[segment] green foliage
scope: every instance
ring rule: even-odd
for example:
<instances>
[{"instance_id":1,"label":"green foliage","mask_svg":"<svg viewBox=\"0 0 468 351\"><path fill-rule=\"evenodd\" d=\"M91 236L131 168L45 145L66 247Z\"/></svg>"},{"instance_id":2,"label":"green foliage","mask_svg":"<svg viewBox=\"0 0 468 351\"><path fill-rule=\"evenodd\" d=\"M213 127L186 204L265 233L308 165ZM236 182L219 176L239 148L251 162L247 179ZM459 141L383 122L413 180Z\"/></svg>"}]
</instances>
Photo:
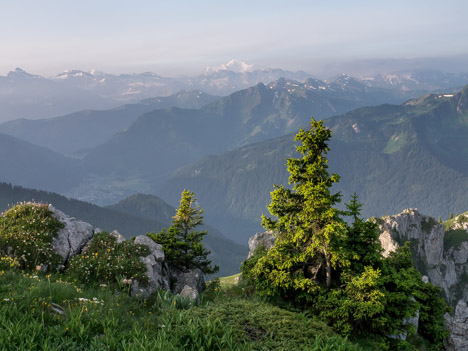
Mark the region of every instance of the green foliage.
<instances>
[{"instance_id":1,"label":"green foliage","mask_svg":"<svg viewBox=\"0 0 468 351\"><path fill-rule=\"evenodd\" d=\"M468 240L468 234L465 230L461 229L452 230L454 229L445 232L444 239L444 250L448 250L453 247L456 251L460 249L463 242L467 242Z\"/></svg>"},{"instance_id":2,"label":"green foliage","mask_svg":"<svg viewBox=\"0 0 468 351\"><path fill-rule=\"evenodd\" d=\"M391 335L395 336L405 333L411 336L416 332L411 324L405 321L419 313L419 335L431 344L435 350L440 348L448 334L445 328L443 315L448 310L445 302L440 296L440 289L430 284L425 284L421 278L421 274L414 269L412 265L409 243L381 261L380 269L366 267L361 275L348 276L344 274L342 278L343 285L328 292L323 292L312 307L312 311L317 314L337 331L344 335L365 335L381 342L383 347L391 349L405 347L398 339L387 338Z\"/></svg>"},{"instance_id":3,"label":"green foliage","mask_svg":"<svg viewBox=\"0 0 468 351\"><path fill-rule=\"evenodd\" d=\"M291 312L265 303L238 299L226 299L225 295L195 307L172 293L159 291L147 300L132 298L125 294L117 294L108 286L92 287L79 285L63 275L26 275L12 270L0 274L0 350L65 350L76 351L91 350L95 351L106 350L163 350L168 351L197 350L331 350L360 351L364 349L333 333L331 329L322 323L302 313Z\"/></svg>"},{"instance_id":4,"label":"green foliage","mask_svg":"<svg viewBox=\"0 0 468 351\"><path fill-rule=\"evenodd\" d=\"M213 274L220 270L218 266L211 266L211 261L207 258L210 252L203 247L202 239L208 233L205 231L195 231L193 229L203 224L203 210L199 206L195 206L196 200L194 193L184 189L181 195L180 205L176 212L176 214L173 218L173 222L169 229L164 229L157 234L153 233L147 235L155 241L162 245L167 259L178 268L182 270L186 270L194 268L198 268L205 274Z\"/></svg>"},{"instance_id":5,"label":"green foliage","mask_svg":"<svg viewBox=\"0 0 468 351\"><path fill-rule=\"evenodd\" d=\"M56 267L60 263L62 259L55 251L52 244L52 240L63 226L63 224L53 217L47 205L31 203L24 203L15 206L4 213L0 218L0 253L3 255L9 255L15 257L21 269L34 269L39 265L46 265L50 268Z\"/></svg>"},{"instance_id":6,"label":"green foliage","mask_svg":"<svg viewBox=\"0 0 468 351\"><path fill-rule=\"evenodd\" d=\"M25 188L5 183L0 181L0 212L10 208L10 204L33 199L38 202L53 204L57 208L69 215L85 221L96 227L109 231L116 229L126 237L141 235L153 231L159 231L170 224L175 209L153 195L135 195L121 201L117 204L105 208L82 201L71 199L54 193ZM247 247L229 240L224 235L214 228L205 226L209 233L203 241L207 249L211 251L210 258L214 263L220 266L219 275L230 275L238 272L240 264L244 259L248 251ZM172 213L168 214L170 209Z\"/></svg>"},{"instance_id":7,"label":"green foliage","mask_svg":"<svg viewBox=\"0 0 468 351\"><path fill-rule=\"evenodd\" d=\"M136 280L143 284L147 282L146 269L143 263L139 261L139 256L145 256L149 254L149 248L145 245L135 244L130 241L125 241L117 244L115 237L106 232L102 232L94 235L92 239L81 255L74 256L69 262L68 271L77 277L81 282L86 283L99 284L99 283L124 285L130 286L132 280Z\"/></svg>"},{"instance_id":8,"label":"green foliage","mask_svg":"<svg viewBox=\"0 0 468 351\"><path fill-rule=\"evenodd\" d=\"M317 336L321 336L325 339L333 335L332 330L323 323L308 317L304 314L288 311L264 302L240 299L229 301L223 299L216 303L194 308L190 311L192 316L205 320L218 320L224 325L229 325L237 340L240 340L251 345L254 350L307 350L311 348Z\"/></svg>"},{"instance_id":9,"label":"green foliage","mask_svg":"<svg viewBox=\"0 0 468 351\"><path fill-rule=\"evenodd\" d=\"M444 323L444 315L448 310L445 300L441 296L441 289L431 284L419 284L418 288L418 292L415 297L420 304L419 315L419 323L418 334L430 342L434 350L441 350L443 345L443 340L449 336L449 332Z\"/></svg>"},{"instance_id":10,"label":"green foliage","mask_svg":"<svg viewBox=\"0 0 468 351\"><path fill-rule=\"evenodd\" d=\"M0 271L11 270L19 268L20 265L17 259L9 256L0 256Z\"/></svg>"},{"instance_id":11,"label":"green foliage","mask_svg":"<svg viewBox=\"0 0 468 351\"><path fill-rule=\"evenodd\" d=\"M255 251L251 257L246 260L242 263L241 268L242 277L248 281L256 280L255 279L255 275L252 271L254 267L255 267L259 260L267 254L267 251L264 246L259 246Z\"/></svg>"},{"instance_id":12,"label":"green foliage","mask_svg":"<svg viewBox=\"0 0 468 351\"><path fill-rule=\"evenodd\" d=\"M304 157L300 159L288 159L288 169L293 189L278 187L272 194L272 202L268 209L278 220L263 217L264 227L277 233L278 239L272 249L248 259L242 266L243 275L257 290L261 295L271 296L295 303L317 315L341 334L347 336L368 335L382 343L382 347L394 349L406 347L410 344L389 336L410 335L415 333L414 327L406 321L416 315L417 311L423 311L424 315L421 335L435 345L440 345L446 335L443 328L443 315L448 308L438 295L438 289L429 284L423 284L421 275L413 266L408 242L387 258L383 258L377 221L365 221L360 218L362 205L354 193L345 213L332 208L339 200L339 194L331 195L330 188L338 176L329 176L326 170L326 159L322 154L328 151L327 141L330 137L330 131L323 128L322 124L313 120L311 132L300 131L296 138L304 143L298 150ZM339 217L343 214L353 217L352 225L348 225ZM437 222L428 220L422 230L430 231ZM322 282L325 269L326 285Z\"/></svg>"},{"instance_id":13,"label":"green foliage","mask_svg":"<svg viewBox=\"0 0 468 351\"><path fill-rule=\"evenodd\" d=\"M438 223L431 217L429 217L427 221L423 220L421 224L422 230L426 233L430 233L432 229Z\"/></svg>"},{"instance_id":14,"label":"green foliage","mask_svg":"<svg viewBox=\"0 0 468 351\"><path fill-rule=\"evenodd\" d=\"M345 335L349 335L359 327L373 319L385 309L385 295L380 289L378 282L382 272L366 265L363 274L354 276L346 276L342 277L343 284L342 287L333 289L330 291L322 291L313 306L313 310L325 321L341 334Z\"/></svg>"},{"instance_id":15,"label":"green foliage","mask_svg":"<svg viewBox=\"0 0 468 351\"><path fill-rule=\"evenodd\" d=\"M303 143L296 148L303 158L291 158L287 160L287 167L290 174L289 183L294 185L292 189L279 186L271 193L271 204L267 207L277 220L263 216L262 223L265 228L277 233L277 240L273 248L260 258L249 274L254 277L260 291L268 295L287 297L296 302L311 301L311 293L321 285L331 288L332 280L332 267L337 268L343 258L336 245L344 233L346 224L339 218L339 211L332 207L340 201L340 194L331 194L330 187L339 180L339 176L335 174L330 175L327 170L327 159L325 155L328 151L328 141L331 136L331 131L323 127L323 122L312 119L310 131L301 129L294 139Z\"/></svg>"},{"instance_id":16,"label":"green foliage","mask_svg":"<svg viewBox=\"0 0 468 351\"><path fill-rule=\"evenodd\" d=\"M420 315L420 321L419 325L420 335L430 341L432 345L441 346L444 338L448 336L448 332L444 330L444 314L448 309L445 301L440 297L441 293L440 289L429 283L423 283L421 274L413 267L411 257L410 244L408 242L384 260L383 268L382 269L383 273L381 281L387 301L386 308L380 319L384 323L383 328L390 334L397 335L404 330L408 331L409 335L415 332L410 325L404 323L404 319L412 317L419 311Z\"/></svg>"},{"instance_id":17,"label":"green foliage","mask_svg":"<svg viewBox=\"0 0 468 351\"><path fill-rule=\"evenodd\" d=\"M379 239L378 222L370 220L366 221L360 217L361 214L362 204L358 202L358 197L355 192L352 196L351 201L346 205L347 211L347 215L353 217L353 222L351 226L348 226L347 233L343 243L349 264L350 265L344 269L356 274L360 274L365 271L365 267L379 267L381 259L382 248Z\"/></svg>"}]
</instances>

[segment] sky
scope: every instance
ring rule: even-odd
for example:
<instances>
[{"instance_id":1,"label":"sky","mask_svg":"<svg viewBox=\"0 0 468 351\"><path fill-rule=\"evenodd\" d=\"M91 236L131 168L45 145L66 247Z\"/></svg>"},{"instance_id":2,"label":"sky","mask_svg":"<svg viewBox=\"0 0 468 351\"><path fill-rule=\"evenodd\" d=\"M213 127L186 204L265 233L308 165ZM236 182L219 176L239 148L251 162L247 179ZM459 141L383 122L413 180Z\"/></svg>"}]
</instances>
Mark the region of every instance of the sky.
<instances>
[{"instance_id":1,"label":"sky","mask_svg":"<svg viewBox=\"0 0 468 351\"><path fill-rule=\"evenodd\" d=\"M68 69L92 70L96 69L110 73L138 73L149 71L172 77L201 74L206 66L215 66L234 58L265 67L302 70L318 75L355 70L368 71L384 71L411 68L435 68L447 71L468 71L468 26L468 0L394 0L390 1L376 0L288 0L238 0L234 1L214 0L127 0L14 0L0 0L0 76L19 66L30 73L51 76Z\"/></svg>"}]
</instances>

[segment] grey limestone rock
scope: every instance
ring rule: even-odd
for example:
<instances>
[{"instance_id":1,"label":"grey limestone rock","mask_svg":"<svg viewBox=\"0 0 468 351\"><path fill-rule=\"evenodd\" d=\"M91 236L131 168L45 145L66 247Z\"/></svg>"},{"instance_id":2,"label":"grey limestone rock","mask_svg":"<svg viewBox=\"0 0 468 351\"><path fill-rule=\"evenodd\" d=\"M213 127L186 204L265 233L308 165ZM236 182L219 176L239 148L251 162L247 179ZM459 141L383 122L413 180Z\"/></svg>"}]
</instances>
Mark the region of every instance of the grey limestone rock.
<instances>
[{"instance_id":1,"label":"grey limestone rock","mask_svg":"<svg viewBox=\"0 0 468 351\"><path fill-rule=\"evenodd\" d=\"M249 251L248 258L252 257L257 249L262 246L267 250L271 249L276 241L276 236L271 231L268 231L264 232L260 232L255 234L249 239L248 243L249 247Z\"/></svg>"},{"instance_id":2,"label":"grey limestone rock","mask_svg":"<svg viewBox=\"0 0 468 351\"><path fill-rule=\"evenodd\" d=\"M114 230L109 234L115 238L117 243L121 243L125 241L126 241L125 237L116 230ZM96 234L96 229L95 232Z\"/></svg>"},{"instance_id":3,"label":"grey limestone rock","mask_svg":"<svg viewBox=\"0 0 468 351\"><path fill-rule=\"evenodd\" d=\"M166 273L168 269L164 269L165 264L164 262L165 256L161 245L158 244L148 237L144 235L136 236L134 243L146 245L150 248L150 253L144 257L140 257L140 261L144 264L147 270L146 273L148 277L148 284L145 286L140 285L136 280L132 284L132 295L135 296L147 297L159 289L170 290L170 284L169 275Z\"/></svg>"},{"instance_id":4,"label":"grey limestone rock","mask_svg":"<svg viewBox=\"0 0 468 351\"><path fill-rule=\"evenodd\" d=\"M453 317L452 317L447 314L445 317L447 323L451 330L451 334L447 340L445 346L447 351L468 351L468 307L466 301L460 300L456 305Z\"/></svg>"},{"instance_id":5,"label":"grey limestone rock","mask_svg":"<svg viewBox=\"0 0 468 351\"><path fill-rule=\"evenodd\" d=\"M205 287L205 283L203 274L201 270L196 268L181 273L178 275L176 285L175 283L174 293L179 294L184 297L188 297L193 301L198 301L201 293Z\"/></svg>"},{"instance_id":6,"label":"grey limestone rock","mask_svg":"<svg viewBox=\"0 0 468 351\"><path fill-rule=\"evenodd\" d=\"M459 242L453 247L444 247L444 237L452 230L463 230L468 232L468 223L460 216L454 218L453 224L446 234L444 226L440 224L433 218L420 214L416 209L408 209L397 215L383 217L380 226L380 240L386 256L407 241L411 242L412 253L415 260L416 268L424 275L423 280L438 286L442 289L449 305L455 308L453 317L447 314L446 318L447 324L451 331L451 335L446 343L447 350L468 350L468 309L465 302L468 298L468 283L465 278L468 274L468 240Z\"/></svg>"},{"instance_id":7,"label":"grey limestone rock","mask_svg":"<svg viewBox=\"0 0 468 351\"><path fill-rule=\"evenodd\" d=\"M86 244L94 235L94 227L88 223L69 216L49 204L49 208L55 218L64 224L64 228L60 229L57 236L53 240L53 245L57 253L63 258L62 265L66 263L69 258L81 252L82 249Z\"/></svg>"}]
</instances>

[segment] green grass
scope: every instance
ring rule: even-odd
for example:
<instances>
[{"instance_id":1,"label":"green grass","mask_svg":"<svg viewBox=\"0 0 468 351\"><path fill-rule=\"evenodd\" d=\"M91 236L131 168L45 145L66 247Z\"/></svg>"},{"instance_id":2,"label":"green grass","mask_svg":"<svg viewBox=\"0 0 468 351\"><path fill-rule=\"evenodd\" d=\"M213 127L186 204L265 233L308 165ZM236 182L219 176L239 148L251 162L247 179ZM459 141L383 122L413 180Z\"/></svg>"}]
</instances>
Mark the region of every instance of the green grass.
<instances>
[{"instance_id":1,"label":"green grass","mask_svg":"<svg viewBox=\"0 0 468 351\"><path fill-rule=\"evenodd\" d=\"M466 212L456 216L453 218L443 222L445 228L444 243L444 250L446 251L451 248L455 248L456 250L460 249L462 243L468 240L468 233L462 229L456 229L458 230L450 229L457 223L463 223L468 222L468 212Z\"/></svg>"},{"instance_id":2,"label":"green grass","mask_svg":"<svg viewBox=\"0 0 468 351\"><path fill-rule=\"evenodd\" d=\"M239 282L241 278L241 273L237 273L237 274L231 276L219 278L221 288L227 289L232 287L238 285Z\"/></svg>"},{"instance_id":3,"label":"green grass","mask_svg":"<svg viewBox=\"0 0 468 351\"><path fill-rule=\"evenodd\" d=\"M453 218L445 221L443 223L444 226L446 231L450 230L451 227L457 223L461 223L468 222L468 211L461 214L457 215Z\"/></svg>"},{"instance_id":4,"label":"green grass","mask_svg":"<svg viewBox=\"0 0 468 351\"><path fill-rule=\"evenodd\" d=\"M302 313L291 312L260 300L230 295L218 286L212 289L211 298L204 296L201 303L195 306L188 300L164 291L160 291L147 300L132 298L123 291L117 291L106 286L86 287L78 284L61 275L48 275L7 270L0 272L0 350L190 350L367 350L335 334L324 324ZM226 282L234 277L227 277Z\"/></svg>"}]
</instances>

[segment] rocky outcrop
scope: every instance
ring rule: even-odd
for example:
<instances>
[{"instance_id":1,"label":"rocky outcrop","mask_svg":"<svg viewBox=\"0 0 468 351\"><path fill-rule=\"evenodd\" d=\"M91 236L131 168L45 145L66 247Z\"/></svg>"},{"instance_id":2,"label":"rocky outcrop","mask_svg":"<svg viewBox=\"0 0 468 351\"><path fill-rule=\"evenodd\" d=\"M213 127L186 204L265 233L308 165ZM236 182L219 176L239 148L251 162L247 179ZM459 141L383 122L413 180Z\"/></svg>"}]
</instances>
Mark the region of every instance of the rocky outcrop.
<instances>
[{"instance_id":1,"label":"rocky outcrop","mask_svg":"<svg viewBox=\"0 0 468 351\"><path fill-rule=\"evenodd\" d=\"M447 231L444 225L438 223L434 218L420 214L416 209L408 209L399 214L392 216L387 216L377 219L381 231L380 240L386 256L408 240L411 245L412 256L417 269L433 284L439 286L443 291L449 305L455 309L453 317L447 315L447 324L451 331L451 336L448 341L447 350L468 350L468 311L466 302L468 297L468 216L461 215L448 222Z\"/></svg>"},{"instance_id":2,"label":"rocky outcrop","mask_svg":"<svg viewBox=\"0 0 468 351\"><path fill-rule=\"evenodd\" d=\"M444 259L444 237L445 231L444 226L431 217L420 214L416 209L408 209L399 214L391 216L386 216L381 218L380 227L381 234L380 239L384 252L384 256L388 256L388 254L407 241L411 242L411 248L413 259L417 269L424 275L429 277L430 282L442 288L448 298L450 294L450 288L456 281L455 268L453 264Z\"/></svg>"},{"instance_id":3,"label":"rocky outcrop","mask_svg":"<svg viewBox=\"0 0 468 351\"><path fill-rule=\"evenodd\" d=\"M148 237L144 235L136 236L134 243L137 244L142 244L148 246L151 252L145 257L140 257L140 261L146 266L146 274L148 277L148 284L142 287L137 281L133 281L132 286L132 290L131 292L133 296L138 296L147 297L159 289L170 290L170 278L164 266L165 264L164 260L165 258L164 252L161 245L158 244Z\"/></svg>"},{"instance_id":4,"label":"rocky outcrop","mask_svg":"<svg viewBox=\"0 0 468 351\"><path fill-rule=\"evenodd\" d=\"M86 244L94 235L94 227L88 223L69 216L57 209L56 209L51 205L49 205L49 209L52 213L54 217L62 223L64 227L60 229L56 237L53 238L53 245L57 253L63 258L62 265L63 265L67 262L69 258L81 252L81 251Z\"/></svg>"},{"instance_id":5,"label":"rocky outcrop","mask_svg":"<svg viewBox=\"0 0 468 351\"><path fill-rule=\"evenodd\" d=\"M147 297L159 289L171 291L194 300L198 300L201 292L205 286L204 277L200 269L195 269L183 272L171 266L165 259L165 255L162 246L158 244L148 237L144 235L136 236L134 243L146 245L150 249L150 253L144 257L140 257L140 261L146 266L146 274L148 278L148 284L141 285L136 281L132 281L131 292L132 296ZM60 229L57 235L53 240L53 245L56 252L63 258L62 267L73 256L85 251L93 235L102 231L88 223L69 216L49 204L49 207L54 217L64 224L64 227ZM126 240L118 231L114 230L110 234L120 243Z\"/></svg>"},{"instance_id":6,"label":"rocky outcrop","mask_svg":"<svg viewBox=\"0 0 468 351\"><path fill-rule=\"evenodd\" d=\"M455 307L459 300L468 298L468 282L465 277L468 273L468 232L464 231L465 226L468 230L468 221L464 222L455 217L446 232L443 224L439 224L434 218L420 214L416 209L408 209L397 215L383 217L378 220L381 233L380 240L386 256L408 240L411 244L411 250L416 267L422 274L427 276L430 282L442 288L449 304Z\"/></svg>"},{"instance_id":7,"label":"rocky outcrop","mask_svg":"<svg viewBox=\"0 0 468 351\"><path fill-rule=\"evenodd\" d=\"M375 219L379 225L380 233L379 239L384 250L383 255L387 256L406 242L410 242L413 259L417 269L423 274L423 282L429 282L440 287L444 293L449 305L454 308L453 316L446 314L447 325L450 329L452 335L447 339L446 351L468 351L468 250L468 212L457 217L445 223L448 227L437 222L434 218L419 213L418 209L408 209L399 214ZM268 250L274 245L276 238L271 232L257 233L249 239L249 258L253 256L254 252L261 246ZM413 324L417 328L418 316L404 321ZM403 334L394 337L403 338L407 336Z\"/></svg>"},{"instance_id":8,"label":"rocky outcrop","mask_svg":"<svg viewBox=\"0 0 468 351\"><path fill-rule=\"evenodd\" d=\"M456 305L453 317L447 314L446 315L446 322L449 327L451 331L451 335L449 337L446 342L446 349L456 351L468 351L468 311L467 302L460 300Z\"/></svg>"},{"instance_id":9,"label":"rocky outcrop","mask_svg":"<svg viewBox=\"0 0 468 351\"><path fill-rule=\"evenodd\" d=\"M276 236L271 231L268 231L264 232L260 232L255 234L250 238L248 242L249 250L248 258L252 257L255 253L258 248L263 247L268 251L273 246L276 241Z\"/></svg>"}]
</instances>

